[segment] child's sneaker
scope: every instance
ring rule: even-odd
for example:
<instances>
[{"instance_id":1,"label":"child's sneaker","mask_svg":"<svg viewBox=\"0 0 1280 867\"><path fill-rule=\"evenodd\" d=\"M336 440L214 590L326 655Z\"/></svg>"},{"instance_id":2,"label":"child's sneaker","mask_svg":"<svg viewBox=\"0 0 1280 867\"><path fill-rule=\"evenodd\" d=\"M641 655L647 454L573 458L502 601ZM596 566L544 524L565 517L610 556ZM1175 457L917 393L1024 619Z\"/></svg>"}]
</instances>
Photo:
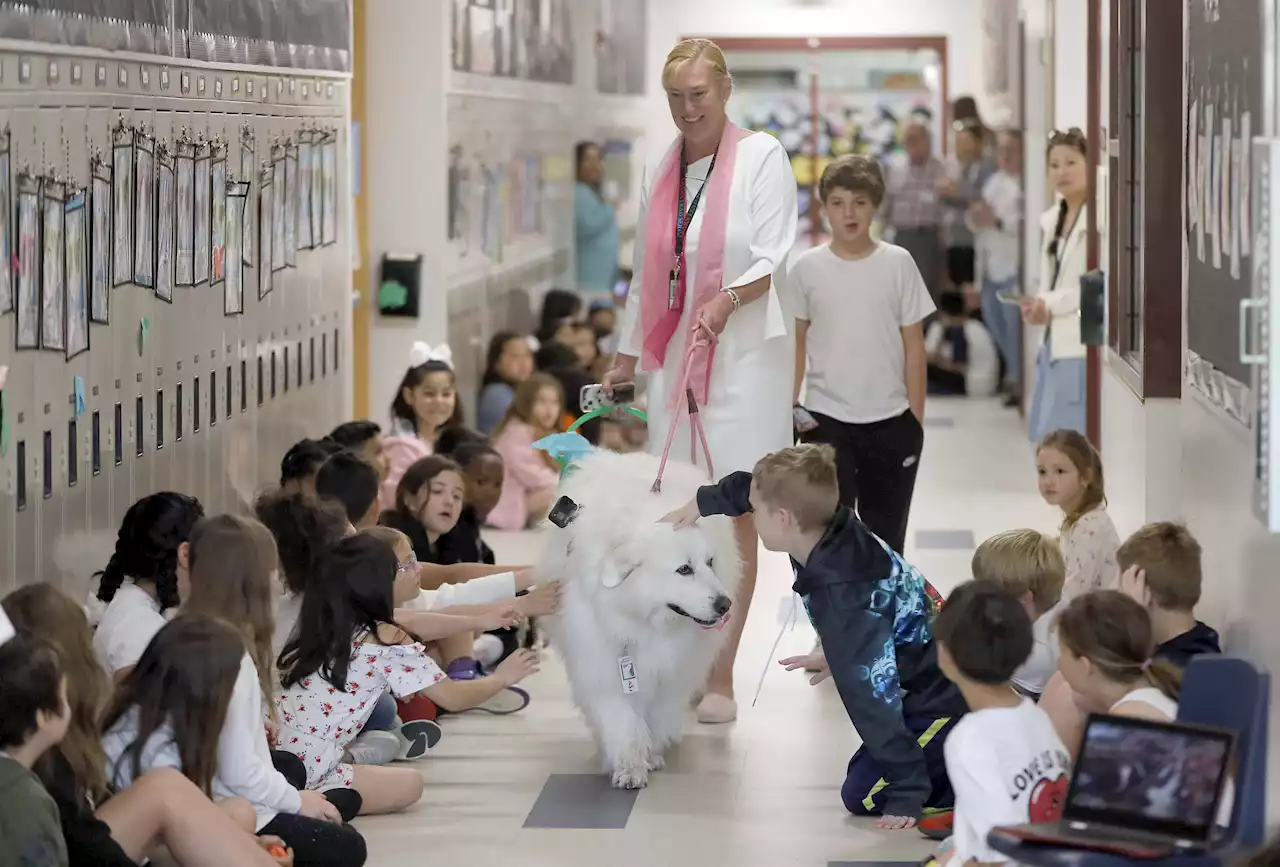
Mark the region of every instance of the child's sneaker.
<instances>
[{"instance_id":1,"label":"child's sneaker","mask_svg":"<svg viewBox=\"0 0 1280 867\"><path fill-rule=\"evenodd\" d=\"M952 835L954 811L950 810L931 812L926 809L926 814L918 824L919 831L926 837L935 840L944 840Z\"/></svg>"},{"instance_id":2,"label":"child's sneaker","mask_svg":"<svg viewBox=\"0 0 1280 867\"><path fill-rule=\"evenodd\" d=\"M466 681L476 679L481 676L479 663L475 659L467 657L461 657L450 662L446 668L446 673L450 679Z\"/></svg>"},{"instance_id":3,"label":"child's sneaker","mask_svg":"<svg viewBox=\"0 0 1280 867\"><path fill-rule=\"evenodd\" d=\"M383 731L365 731L358 736L347 746L347 759L351 764L364 765L385 765L396 759L401 750L401 739L391 732Z\"/></svg>"},{"instance_id":4,"label":"child's sneaker","mask_svg":"<svg viewBox=\"0 0 1280 867\"><path fill-rule=\"evenodd\" d=\"M399 761L411 761L421 758L441 740L442 730L438 724L429 720L414 720L412 721L399 723L393 731L399 742L399 751L395 757Z\"/></svg>"}]
</instances>

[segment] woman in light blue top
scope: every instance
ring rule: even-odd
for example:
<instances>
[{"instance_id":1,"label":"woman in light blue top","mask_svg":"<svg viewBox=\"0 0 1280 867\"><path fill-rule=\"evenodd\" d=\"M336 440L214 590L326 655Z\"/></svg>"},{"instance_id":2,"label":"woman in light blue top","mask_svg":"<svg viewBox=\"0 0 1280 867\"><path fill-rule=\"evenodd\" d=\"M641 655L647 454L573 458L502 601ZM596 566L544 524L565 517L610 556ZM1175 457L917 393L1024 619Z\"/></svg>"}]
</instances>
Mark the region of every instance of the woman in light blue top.
<instances>
[{"instance_id":1,"label":"woman in light blue top","mask_svg":"<svg viewBox=\"0 0 1280 867\"><path fill-rule=\"evenodd\" d=\"M579 142L576 147L577 181L575 192L576 282L580 291L591 293L607 293L612 291L618 279L620 241L616 215L613 204L605 200L602 190L604 169L602 148L594 142Z\"/></svg>"}]
</instances>

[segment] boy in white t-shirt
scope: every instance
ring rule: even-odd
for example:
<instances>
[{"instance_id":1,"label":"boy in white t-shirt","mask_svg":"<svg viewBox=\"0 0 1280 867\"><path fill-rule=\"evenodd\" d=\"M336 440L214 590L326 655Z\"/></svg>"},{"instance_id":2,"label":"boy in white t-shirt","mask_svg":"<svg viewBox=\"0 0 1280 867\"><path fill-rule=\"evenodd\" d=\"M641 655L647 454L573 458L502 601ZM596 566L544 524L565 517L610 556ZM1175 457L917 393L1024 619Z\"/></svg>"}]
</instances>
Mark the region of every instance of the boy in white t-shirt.
<instances>
[{"instance_id":1,"label":"boy in white t-shirt","mask_svg":"<svg viewBox=\"0 0 1280 867\"><path fill-rule=\"evenodd\" d=\"M987 836L994 827L1060 820L1070 778L1070 759L1048 716L1034 702L1016 692L1010 679L1032 650L1032 623L1020 601L1000 587L973 581L955 589L933 624L941 671L960 689L971 711L958 722L944 746L946 768L955 796L952 836L938 858L955 867L974 861L986 864L1008 860L988 846Z\"/></svg>"},{"instance_id":2,"label":"boy in white t-shirt","mask_svg":"<svg viewBox=\"0 0 1280 867\"><path fill-rule=\"evenodd\" d=\"M788 273L796 307L796 370L795 393L797 429L804 441L826 443L836 450L841 503L855 510L863 522L898 553L903 553L908 518L923 441L922 423L927 386L927 359L922 322L936 309L914 260L906 249L871 238L871 226L885 195L885 183L879 163L861 154L834 159L822 174L820 192L833 240L802 254ZM799 406L802 387L806 390L804 407Z\"/></svg>"},{"instance_id":3,"label":"boy in white t-shirt","mask_svg":"<svg viewBox=\"0 0 1280 867\"><path fill-rule=\"evenodd\" d=\"M1053 626L1061 607L1060 603L1065 579L1065 565L1057 541L1031 529L1014 529L992 536L979 546L972 559L973 580L998 585L1019 600L1033 622L1033 648L1027 660L1017 669L1012 679L1014 687L1023 694L1038 701L1047 681L1058 669L1059 642L1053 632Z\"/></svg>"}]
</instances>

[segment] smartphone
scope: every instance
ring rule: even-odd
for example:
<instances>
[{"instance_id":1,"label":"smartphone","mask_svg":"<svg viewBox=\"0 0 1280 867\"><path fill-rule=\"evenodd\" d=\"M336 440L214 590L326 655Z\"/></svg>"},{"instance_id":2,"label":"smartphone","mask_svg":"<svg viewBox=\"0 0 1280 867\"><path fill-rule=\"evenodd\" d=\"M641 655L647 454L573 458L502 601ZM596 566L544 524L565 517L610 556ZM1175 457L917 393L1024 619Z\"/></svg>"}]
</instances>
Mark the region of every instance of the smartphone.
<instances>
[{"instance_id":1,"label":"smartphone","mask_svg":"<svg viewBox=\"0 0 1280 867\"><path fill-rule=\"evenodd\" d=\"M998 301L1003 304L1016 306L1021 304L1025 296L1012 292L999 292L996 296Z\"/></svg>"},{"instance_id":2,"label":"smartphone","mask_svg":"<svg viewBox=\"0 0 1280 867\"><path fill-rule=\"evenodd\" d=\"M580 392L580 401L581 409L584 414L599 409L625 405L635 401L635 383L618 384L607 393L603 384L593 384L583 386Z\"/></svg>"},{"instance_id":3,"label":"smartphone","mask_svg":"<svg viewBox=\"0 0 1280 867\"><path fill-rule=\"evenodd\" d=\"M798 405L793 408L793 425L798 432L805 433L813 430L818 427L818 423L814 417L803 407Z\"/></svg>"}]
</instances>

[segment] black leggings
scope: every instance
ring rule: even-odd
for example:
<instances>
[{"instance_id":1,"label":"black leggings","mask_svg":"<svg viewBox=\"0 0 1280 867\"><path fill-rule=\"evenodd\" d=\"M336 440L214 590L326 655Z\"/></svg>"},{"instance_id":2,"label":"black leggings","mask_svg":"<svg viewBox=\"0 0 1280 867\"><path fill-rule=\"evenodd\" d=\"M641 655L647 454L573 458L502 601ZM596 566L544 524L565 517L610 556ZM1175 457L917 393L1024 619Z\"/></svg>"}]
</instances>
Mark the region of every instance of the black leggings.
<instances>
[{"instance_id":1,"label":"black leggings","mask_svg":"<svg viewBox=\"0 0 1280 867\"><path fill-rule=\"evenodd\" d=\"M306 770L301 759L288 751L272 750L271 756L275 769L284 776L287 782L300 792L306 788ZM350 822L358 815L362 807L362 797L355 789L334 789L321 794L337 807L344 822Z\"/></svg>"},{"instance_id":2,"label":"black leggings","mask_svg":"<svg viewBox=\"0 0 1280 867\"><path fill-rule=\"evenodd\" d=\"M308 867L312 865L323 865L327 867L363 867L367 857L366 842L359 832L349 825L340 825L295 814L280 813L259 831L260 835L277 836L293 851L295 867Z\"/></svg>"}]
</instances>

